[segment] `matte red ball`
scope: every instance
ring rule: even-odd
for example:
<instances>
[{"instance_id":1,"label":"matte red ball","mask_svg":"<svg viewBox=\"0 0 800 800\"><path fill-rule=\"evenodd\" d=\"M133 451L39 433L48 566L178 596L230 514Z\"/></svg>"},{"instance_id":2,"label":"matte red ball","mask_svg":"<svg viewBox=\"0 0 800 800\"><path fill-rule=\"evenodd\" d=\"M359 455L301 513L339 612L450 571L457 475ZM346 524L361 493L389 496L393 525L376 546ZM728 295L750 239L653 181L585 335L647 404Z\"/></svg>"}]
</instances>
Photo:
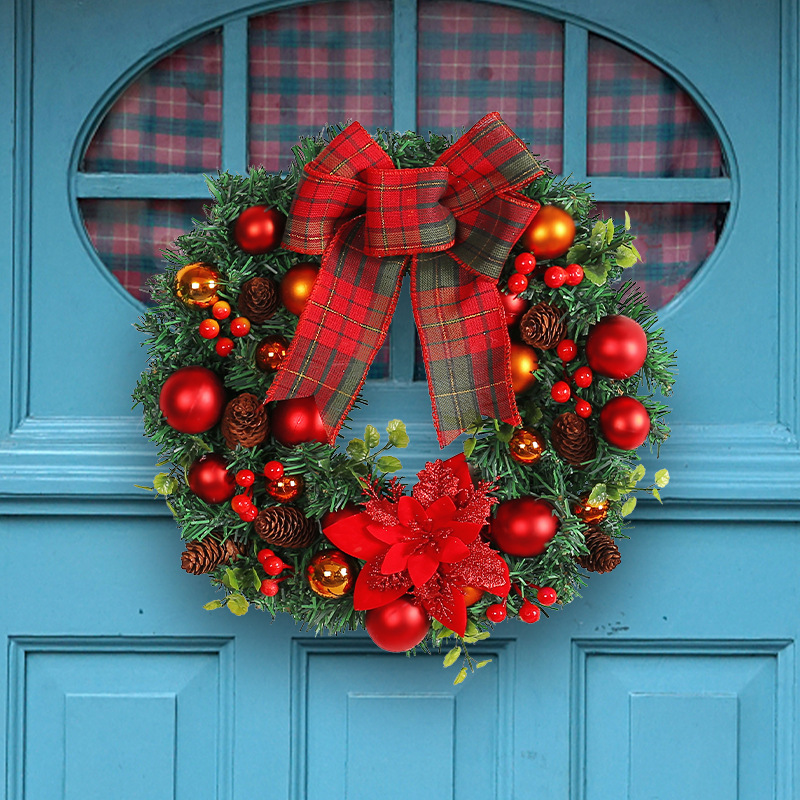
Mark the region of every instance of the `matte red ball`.
<instances>
[{"instance_id":1,"label":"matte red ball","mask_svg":"<svg viewBox=\"0 0 800 800\"><path fill-rule=\"evenodd\" d=\"M650 431L651 421L646 408L635 398L624 395L612 399L605 405L600 413L599 421L602 434L609 443L624 450L634 450L644 443Z\"/></svg>"},{"instance_id":2,"label":"matte red ball","mask_svg":"<svg viewBox=\"0 0 800 800\"><path fill-rule=\"evenodd\" d=\"M586 357L590 367L599 374L615 379L626 379L640 370L644 363L647 355L647 338L643 329L635 320L623 315L611 315L603 318L590 330L585 347Z\"/></svg>"},{"instance_id":3,"label":"matte red ball","mask_svg":"<svg viewBox=\"0 0 800 800\"><path fill-rule=\"evenodd\" d=\"M209 504L216 504L223 503L232 498L236 490L234 478L227 469L227 463L221 455L212 453L201 456L190 466L187 477L190 490L196 495Z\"/></svg>"},{"instance_id":4,"label":"matte red ball","mask_svg":"<svg viewBox=\"0 0 800 800\"><path fill-rule=\"evenodd\" d=\"M272 434L277 441L286 446L293 446L306 442L315 442L327 443L328 439L322 420L313 397L289 399L278 401L272 411L271 420Z\"/></svg>"},{"instance_id":5,"label":"matte red ball","mask_svg":"<svg viewBox=\"0 0 800 800\"><path fill-rule=\"evenodd\" d=\"M159 407L169 425L180 433L195 434L205 432L217 424L223 412L226 396L222 381L218 375L205 367L197 366L188 366L177 370L169 376L163 385L159 397Z\"/></svg>"},{"instance_id":6,"label":"matte red ball","mask_svg":"<svg viewBox=\"0 0 800 800\"><path fill-rule=\"evenodd\" d=\"M382 649L391 652L404 652L418 645L428 633L431 623L428 613L421 607L412 602L406 594L385 605L366 612L365 626L374 643Z\"/></svg>"},{"instance_id":7,"label":"matte red ball","mask_svg":"<svg viewBox=\"0 0 800 800\"><path fill-rule=\"evenodd\" d=\"M555 508L548 501L527 496L500 502L490 526L490 537L500 550L511 555L527 557L543 553L547 544L558 532L561 520L554 514Z\"/></svg>"},{"instance_id":8,"label":"matte red ball","mask_svg":"<svg viewBox=\"0 0 800 800\"><path fill-rule=\"evenodd\" d=\"M261 254L269 252L275 249L280 245L284 230L286 218L279 210L265 206L253 206L242 212L236 221L234 228L234 238L241 249L250 254Z\"/></svg>"},{"instance_id":9,"label":"matte red ball","mask_svg":"<svg viewBox=\"0 0 800 800\"><path fill-rule=\"evenodd\" d=\"M529 302L517 294L509 294L501 292L500 297L505 314L505 319L508 326L515 324L527 310L529 306Z\"/></svg>"}]
</instances>

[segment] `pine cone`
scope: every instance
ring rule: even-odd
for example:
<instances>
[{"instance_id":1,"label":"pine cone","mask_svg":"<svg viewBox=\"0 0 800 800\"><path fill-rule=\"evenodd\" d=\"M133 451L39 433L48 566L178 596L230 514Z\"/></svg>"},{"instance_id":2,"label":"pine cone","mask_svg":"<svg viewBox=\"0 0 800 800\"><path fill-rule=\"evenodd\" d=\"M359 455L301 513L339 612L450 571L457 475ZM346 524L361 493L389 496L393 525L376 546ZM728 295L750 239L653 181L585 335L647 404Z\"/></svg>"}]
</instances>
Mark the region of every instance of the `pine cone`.
<instances>
[{"instance_id":1,"label":"pine cone","mask_svg":"<svg viewBox=\"0 0 800 800\"><path fill-rule=\"evenodd\" d=\"M560 341L566 337L567 331L566 325L562 318L562 310L545 302L540 302L529 309L522 318L520 324L520 336L530 346L544 350L550 349L556 346Z\"/></svg>"},{"instance_id":2,"label":"pine cone","mask_svg":"<svg viewBox=\"0 0 800 800\"><path fill-rule=\"evenodd\" d=\"M184 551L181 555L181 563L182 569L191 574L211 573L223 561L223 548L215 538L208 535L205 539L187 542Z\"/></svg>"},{"instance_id":3,"label":"pine cone","mask_svg":"<svg viewBox=\"0 0 800 800\"><path fill-rule=\"evenodd\" d=\"M248 319L252 324L261 324L274 315L279 303L276 284L271 278L258 276L250 279L242 285L237 301L237 309L240 314Z\"/></svg>"},{"instance_id":4,"label":"pine cone","mask_svg":"<svg viewBox=\"0 0 800 800\"><path fill-rule=\"evenodd\" d=\"M301 548L306 547L314 540L316 533L316 524L296 508L288 506L276 506L262 509L254 522L256 534L268 544L286 548Z\"/></svg>"},{"instance_id":5,"label":"pine cone","mask_svg":"<svg viewBox=\"0 0 800 800\"><path fill-rule=\"evenodd\" d=\"M621 561L621 555L614 539L597 527L589 526L585 534L585 543L590 553L576 558L577 563L586 570L602 574L613 570Z\"/></svg>"},{"instance_id":6,"label":"pine cone","mask_svg":"<svg viewBox=\"0 0 800 800\"><path fill-rule=\"evenodd\" d=\"M228 539L221 544L222 552L222 563L230 563L233 561L246 554L247 547L245 544L237 542L232 539Z\"/></svg>"},{"instance_id":7,"label":"pine cone","mask_svg":"<svg viewBox=\"0 0 800 800\"><path fill-rule=\"evenodd\" d=\"M587 422L576 414L572 412L561 413L554 421L551 430L551 440L556 451L562 459L573 466L580 468L587 462L595 458L597 441Z\"/></svg>"},{"instance_id":8,"label":"pine cone","mask_svg":"<svg viewBox=\"0 0 800 800\"><path fill-rule=\"evenodd\" d=\"M261 444L266 438L269 432L269 426L266 409L261 400L251 393L242 393L227 403L222 417L221 428L222 434L228 447L233 450L238 445L248 448Z\"/></svg>"}]
</instances>

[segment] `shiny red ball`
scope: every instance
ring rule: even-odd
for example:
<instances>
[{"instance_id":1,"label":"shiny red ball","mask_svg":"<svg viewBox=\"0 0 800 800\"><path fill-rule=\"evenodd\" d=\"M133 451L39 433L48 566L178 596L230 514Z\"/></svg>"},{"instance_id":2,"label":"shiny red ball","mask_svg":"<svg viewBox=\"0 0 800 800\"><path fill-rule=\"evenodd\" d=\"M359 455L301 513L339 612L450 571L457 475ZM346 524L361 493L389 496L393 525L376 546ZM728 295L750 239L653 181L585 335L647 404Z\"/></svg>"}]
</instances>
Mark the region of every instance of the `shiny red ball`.
<instances>
[{"instance_id":1,"label":"shiny red ball","mask_svg":"<svg viewBox=\"0 0 800 800\"><path fill-rule=\"evenodd\" d=\"M584 277L584 271L581 265L573 263L566 267L566 278L565 283L570 286L575 286L580 284Z\"/></svg>"},{"instance_id":2,"label":"shiny red ball","mask_svg":"<svg viewBox=\"0 0 800 800\"><path fill-rule=\"evenodd\" d=\"M226 398L224 386L219 376L209 369L199 366L188 366L177 370L169 376L163 385L159 397L159 407L167 422L171 427L183 433L194 434L205 432L217 424L222 414Z\"/></svg>"},{"instance_id":3,"label":"shiny red ball","mask_svg":"<svg viewBox=\"0 0 800 800\"><path fill-rule=\"evenodd\" d=\"M504 621L507 615L506 605L497 603L488 606L485 612L487 618L491 621L497 623Z\"/></svg>"},{"instance_id":4,"label":"shiny red ball","mask_svg":"<svg viewBox=\"0 0 800 800\"><path fill-rule=\"evenodd\" d=\"M508 294L500 292L500 299L504 309L506 324L510 326L516 323L522 316L529 307L529 302L516 294Z\"/></svg>"},{"instance_id":5,"label":"shiny red ball","mask_svg":"<svg viewBox=\"0 0 800 800\"><path fill-rule=\"evenodd\" d=\"M558 532L561 520L555 515L555 507L547 501L529 496L524 496L501 502L490 525L490 537L500 550L511 555L527 557L543 553L547 544Z\"/></svg>"},{"instance_id":6,"label":"shiny red ball","mask_svg":"<svg viewBox=\"0 0 800 800\"><path fill-rule=\"evenodd\" d=\"M577 399L575 406L575 412L579 417L586 418L590 417L592 413L592 408L589 403L582 399Z\"/></svg>"},{"instance_id":7,"label":"shiny red ball","mask_svg":"<svg viewBox=\"0 0 800 800\"><path fill-rule=\"evenodd\" d=\"M528 275L534 271L536 267L536 258L532 253L524 252L516 256L514 263L514 268L519 274Z\"/></svg>"},{"instance_id":8,"label":"shiny red ball","mask_svg":"<svg viewBox=\"0 0 800 800\"><path fill-rule=\"evenodd\" d=\"M327 443L328 439L322 420L313 397L280 400L275 404L271 417L272 434L277 441L286 446L292 446L306 442L315 442Z\"/></svg>"},{"instance_id":9,"label":"shiny red ball","mask_svg":"<svg viewBox=\"0 0 800 800\"><path fill-rule=\"evenodd\" d=\"M514 293L518 294L524 291L528 286L528 279L525 275L518 272L515 272L510 275L508 279L508 290Z\"/></svg>"},{"instance_id":10,"label":"shiny red ball","mask_svg":"<svg viewBox=\"0 0 800 800\"><path fill-rule=\"evenodd\" d=\"M274 556L274 551L269 548L263 548L258 551L257 555L257 559L262 565L270 558Z\"/></svg>"},{"instance_id":11,"label":"shiny red ball","mask_svg":"<svg viewBox=\"0 0 800 800\"><path fill-rule=\"evenodd\" d=\"M530 624L534 623L540 619L540 612L539 608L526 599L519 611L519 618L523 621Z\"/></svg>"},{"instance_id":12,"label":"shiny red ball","mask_svg":"<svg viewBox=\"0 0 800 800\"><path fill-rule=\"evenodd\" d=\"M574 359L577 354L577 347L574 341L569 339L565 339L558 343L556 350L557 354L562 361L568 362Z\"/></svg>"},{"instance_id":13,"label":"shiny red ball","mask_svg":"<svg viewBox=\"0 0 800 800\"><path fill-rule=\"evenodd\" d=\"M567 275L566 271L562 267L554 266L547 269L544 275L544 283L551 288L559 288L565 284Z\"/></svg>"},{"instance_id":14,"label":"shiny red ball","mask_svg":"<svg viewBox=\"0 0 800 800\"><path fill-rule=\"evenodd\" d=\"M537 592L537 601L543 605L548 606L553 605L557 600L557 593L552 587L541 587Z\"/></svg>"},{"instance_id":15,"label":"shiny red ball","mask_svg":"<svg viewBox=\"0 0 800 800\"><path fill-rule=\"evenodd\" d=\"M215 352L221 357L227 357L233 349L234 345L233 340L227 337L219 337L215 344Z\"/></svg>"},{"instance_id":16,"label":"shiny red ball","mask_svg":"<svg viewBox=\"0 0 800 800\"><path fill-rule=\"evenodd\" d=\"M250 469L243 469L236 472L235 481L239 486L246 487L252 486L255 480L255 475Z\"/></svg>"},{"instance_id":17,"label":"shiny red ball","mask_svg":"<svg viewBox=\"0 0 800 800\"><path fill-rule=\"evenodd\" d=\"M600 413L599 421L602 434L609 443L624 450L634 450L644 443L650 431L651 421L646 408L635 398L624 395L612 399L605 405Z\"/></svg>"},{"instance_id":18,"label":"shiny red ball","mask_svg":"<svg viewBox=\"0 0 800 800\"><path fill-rule=\"evenodd\" d=\"M593 378L593 372L587 367L579 367L573 374L573 379L576 385L581 388L586 388L591 385Z\"/></svg>"},{"instance_id":19,"label":"shiny red ball","mask_svg":"<svg viewBox=\"0 0 800 800\"><path fill-rule=\"evenodd\" d=\"M363 510L353 503L349 503L341 509L334 511L327 512L321 519L321 526L323 530L327 527L346 518L359 514Z\"/></svg>"},{"instance_id":20,"label":"shiny red ball","mask_svg":"<svg viewBox=\"0 0 800 800\"><path fill-rule=\"evenodd\" d=\"M254 505L250 505L242 511L239 515L242 520L246 522L253 522L258 516L258 509Z\"/></svg>"},{"instance_id":21,"label":"shiny red ball","mask_svg":"<svg viewBox=\"0 0 800 800\"><path fill-rule=\"evenodd\" d=\"M279 590L279 583L272 579L266 579L261 582L259 591L266 596L271 597L275 596Z\"/></svg>"},{"instance_id":22,"label":"shiny red ball","mask_svg":"<svg viewBox=\"0 0 800 800\"><path fill-rule=\"evenodd\" d=\"M551 387L551 396L554 401L560 403L565 403L571 398L571 390L569 384L564 381L558 381Z\"/></svg>"},{"instance_id":23,"label":"shiny red ball","mask_svg":"<svg viewBox=\"0 0 800 800\"><path fill-rule=\"evenodd\" d=\"M253 206L242 212L236 221L234 228L234 239L241 249L250 254L261 254L269 252L277 248L280 244L283 235L286 219L284 215L276 209L265 206Z\"/></svg>"},{"instance_id":24,"label":"shiny red ball","mask_svg":"<svg viewBox=\"0 0 800 800\"><path fill-rule=\"evenodd\" d=\"M412 649L424 639L430 628L430 617L424 609L412 602L408 596L404 595L385 605L366 612L365 626L374 643L382 649L391 652L402 652Z\"/></svg>"},{"instance_id":25,"label":"shiny red ball","mask_svg":"<svg viewBox=\"0 0 800 800\"><path fill-rule=\"evenodd\" d=\"M215 319L220 320L227 319L231 313L231 305L226 301L217 301L212 308L212 314Z\"/></svg>"},{"instance_id":26,"label":"shiny red ball","mask_svg":"<svg viewBox=\"0 0 800 800\"><path fill-rule=\"evenodd\" d=\"M284 474L284 467L281 462L273 460L266 463L263 472L266 478L271 481L278 481Z\"/></svg>"},{"instance_id":27,"label":"shiny red ball","mask_svg":"<svg viewBox=\"0 0 800 800\"><path fill-rule=\"evenodd\" d=\"M231 507L235 513L240 514L252 506L252 502L248 496L244 494L238 494L231 499Z\"/></svg>"},{"instance_id":28,"label":"shiny red ball","mask_svg":"<svg viewBox=\"0 0 800 800\"><path fill-rule=\"evenodd\" d=\"M236 488L233 476L228 472L227 463L221 455L210 453L202 456L191 465L187 475L189 487L192 492L209 504L216 504L223 503L233 497Z\"/></svg>"},{"instance_id":29,"label":"shiny red ball","mask_svg":"<svg viewBox=\"0 0 800 800\"><path fill-rule=\"evenodd\" d=\"M641 326L635 320L623 315L611 315L603 318L590 330L585 347L586 357L590 367L599 374L618 380L630 377L640 370L644 363L647 355L647 337Z\"/></svg>"},{"instance_id":30,"label":"shiny red ball","mask_svg":"<svg viewBox=\"0 0 800 800\"><path fill-rule=\"evenodd\" d=\"M241 337L245 336L250 332L251 324L247 318L239 316L230 321L230 330L233 337Z\"/></svg>"},{"instance_id":31,"label":"shiny red ball","mask_svg":"<svg viewBox=\"0 0 800 800\"><path fill-rule=\"evenodd\" d=\"M216 319L205 319L200 324L198 329L200 336L206 339L214 339L219 335L220 327Z\"/></svg>"}]
</instances>

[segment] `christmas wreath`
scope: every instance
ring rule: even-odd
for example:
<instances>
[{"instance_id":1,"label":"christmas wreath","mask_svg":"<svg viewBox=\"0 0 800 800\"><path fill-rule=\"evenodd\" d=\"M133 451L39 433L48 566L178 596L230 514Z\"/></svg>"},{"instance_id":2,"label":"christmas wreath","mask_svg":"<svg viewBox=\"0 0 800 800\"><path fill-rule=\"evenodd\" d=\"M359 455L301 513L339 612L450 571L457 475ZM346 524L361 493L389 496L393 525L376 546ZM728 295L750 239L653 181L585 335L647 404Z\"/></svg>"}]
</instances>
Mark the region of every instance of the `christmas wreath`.
<instances>
[{"instance_id":1,"label":"christmas wreath","mask_svg":"<svg viewBox=\"0 0 800 800\"><path fill-rule=\"evenodd\" d=\"M657 447L669 434L661 398L672 391L674 359L645 297L620 275L640 259L628 227L594 217L588 187L555 180L497 114L489 114L460 138L379 131L374 139L356 122L300 141L288 174L221 174L207 183L215 201L166 255L167 269L152 279L153 306L138 325L146 336L150 362L133 395L144 411L144 427L168 466L148 488L165 497L186 541L181 564L188 573L206 573L225 596L204 606L244 614L249 607L290 614L310 629L334 633L363 626L378 646L391 652L448 647L445 666L465 657L457 682L478 666L466 650L508 616L533 624L548 607L573 600L591 572L608 572L621 562L617 542L641 490L658 496L669 476L661 469L646 489L636 449L646 442ZM372 425L342 448L335 445L387 332L405 271L410 274L412 299L440 445L465 433L463 455L427 463L410 490L392 474L402 468L394 453L409 442L403 422L390 420L385 435Z\"/></svg>"}]
</instances>

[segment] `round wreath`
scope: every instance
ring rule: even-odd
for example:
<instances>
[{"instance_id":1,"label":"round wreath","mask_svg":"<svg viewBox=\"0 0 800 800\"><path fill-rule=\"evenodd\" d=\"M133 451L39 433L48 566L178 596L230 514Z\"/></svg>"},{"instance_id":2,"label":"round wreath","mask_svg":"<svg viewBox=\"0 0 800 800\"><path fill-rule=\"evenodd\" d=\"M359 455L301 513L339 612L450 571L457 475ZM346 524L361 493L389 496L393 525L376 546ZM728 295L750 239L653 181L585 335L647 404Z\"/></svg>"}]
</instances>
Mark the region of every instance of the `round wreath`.
<instances>
[{"instance_id":1,"label":"round wreath","mask_svg":"<svg viewBox=\"0 0 800 800\"><path fill-rule=\"evenodd\" d=\"M492 625L510 616L533 624L548 607L569 603L586 583L586 571L607 572L621 562L617 544L640 491L658 496L670 477L661 469L646 489L636 449L646 441L656 447L669 436L662 397L672 391L674 359L645 297L620 275L639 260L626 214L624 226L596 218L587 184L571 185L544 169L495 113L459 138L378 131L374 140L356 123L301 140L288 175L253 168L245 177L223 173L207 180L214 202L166 255L168 267L151 280L153 304L137 327L146 334L150 361L133 394L144 410L144 426L170 470L157 474L151 489L165 498L186 540L181 565L188 573L206 573L225 596L207 603L206 609L286 611L310 629L333 633L364 626L377 645L389 651L438 648L452 636L445 666L465 657L457 682L477 665L465 646L489 636ZM410 490L392 475L402 467L393 453L410 441L401 420L389 421L385 435L372 425L342 448L331 445L359 394L367 370L387 331L396 291L409 268L416 303L436 316L416 311L425 357L440 443L466 432L461 455L427 463ZM449 395L468 396L465 406L452 410Z\"/></svg>"}]
</instances>

